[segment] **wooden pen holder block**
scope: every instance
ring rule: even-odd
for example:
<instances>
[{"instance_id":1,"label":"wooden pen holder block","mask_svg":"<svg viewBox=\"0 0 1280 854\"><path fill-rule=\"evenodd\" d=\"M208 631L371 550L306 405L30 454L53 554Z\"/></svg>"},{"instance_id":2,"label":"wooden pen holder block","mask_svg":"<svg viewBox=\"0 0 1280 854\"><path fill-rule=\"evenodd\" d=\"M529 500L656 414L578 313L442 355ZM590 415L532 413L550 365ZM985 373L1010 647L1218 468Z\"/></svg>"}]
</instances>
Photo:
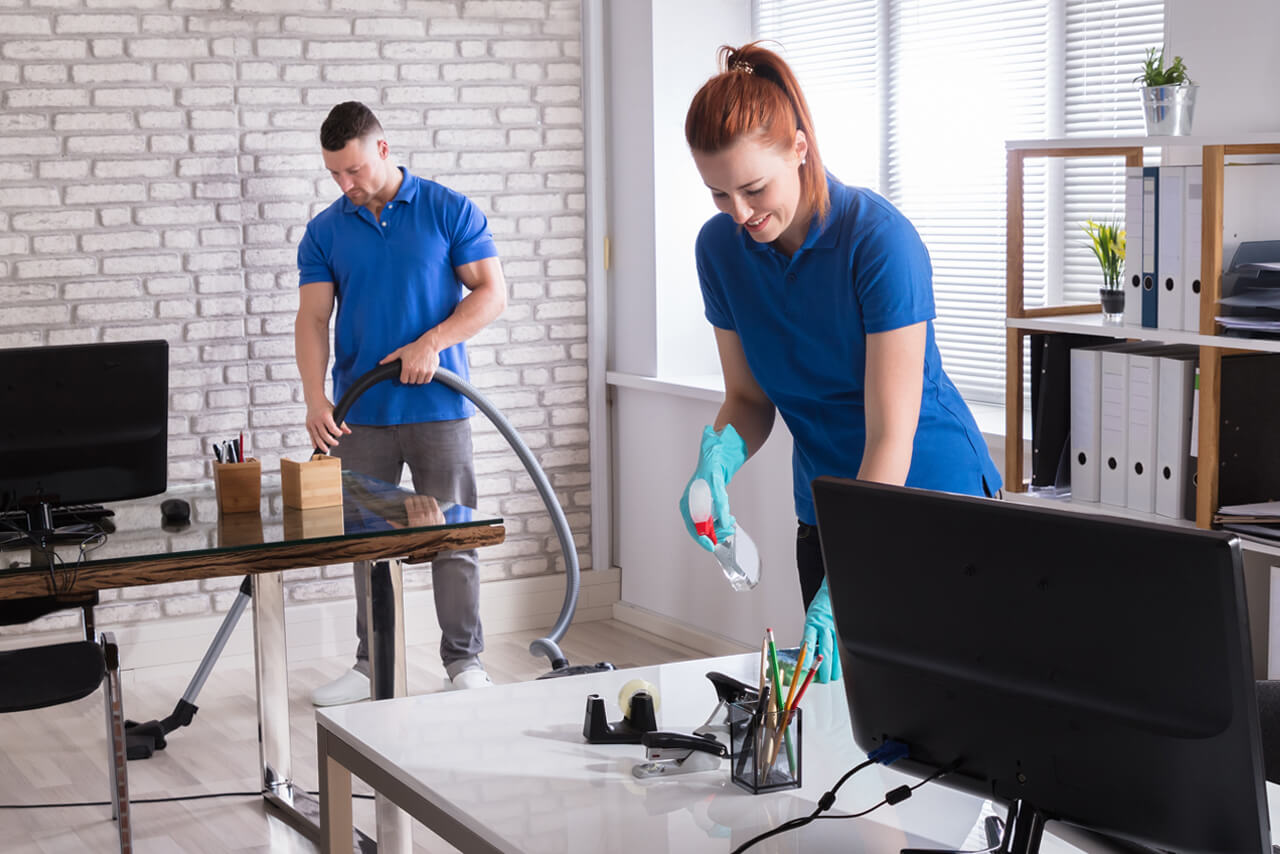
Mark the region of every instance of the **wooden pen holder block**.
<instances>
[{"instance_id":1,"label":"wooden pen holder block","mask_svg":"<svg viewBox=\"0 0 1280 854\"><path fill-rule=\"evenodd\" d=\"M213 468L216 496L219 509L223 513L259 512L261 497L261 462L255 458L251 458L242 463L214 463Z\"/></svg>"},{"instance_id":2,"label":"wooden pen holder block","mask_svg":"<svg viewBox=\"0 0 1280 854\"><path fill-rule=\"evenodd\" d=\"M309 461L299 462L286 459L280 459L283 499L286 507L302 510L324 507L342 506L341 462L339 458L315 453Z\"/></svg>"}]
</instances>

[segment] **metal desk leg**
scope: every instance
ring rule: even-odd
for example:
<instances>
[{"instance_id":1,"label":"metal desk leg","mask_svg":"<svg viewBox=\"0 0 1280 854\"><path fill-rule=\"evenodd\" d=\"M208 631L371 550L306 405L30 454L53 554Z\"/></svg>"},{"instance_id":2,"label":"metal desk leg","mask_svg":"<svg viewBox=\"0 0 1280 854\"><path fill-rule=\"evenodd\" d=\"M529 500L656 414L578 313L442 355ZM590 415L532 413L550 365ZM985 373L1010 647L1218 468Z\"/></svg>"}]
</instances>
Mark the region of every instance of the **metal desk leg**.
<instances>
[{"instance_id":1,"label":"metal desk leg","mask_svg":"<svg viewBox=\"0 0 1280 854\"><path fill-rule=\"evenodd\" d=\"M399 560L357 563L356 570L370 573L365 580L368 602L357 604L367 608L367 616L371 696L373 700L404 696L407 692L402 584L402 566ZM409 816L380 794L376 799L377 835L378 851L384 854L409 854L412 849L412 826Z\"/></svg>"},{"instance_id":2,"label":"metal desk leg","mask_svg":"<svg viewBox=\"0 0 1280 854\"><path fill-rule=\"evenodd\" d=\"M283 583L283 573L269 572L252 575L253 622L258 711L259 739L264 798L292 826L313 841L319 842L319 806L317 800L293 784L292 777Z\"/></svg>"}]
</instances>

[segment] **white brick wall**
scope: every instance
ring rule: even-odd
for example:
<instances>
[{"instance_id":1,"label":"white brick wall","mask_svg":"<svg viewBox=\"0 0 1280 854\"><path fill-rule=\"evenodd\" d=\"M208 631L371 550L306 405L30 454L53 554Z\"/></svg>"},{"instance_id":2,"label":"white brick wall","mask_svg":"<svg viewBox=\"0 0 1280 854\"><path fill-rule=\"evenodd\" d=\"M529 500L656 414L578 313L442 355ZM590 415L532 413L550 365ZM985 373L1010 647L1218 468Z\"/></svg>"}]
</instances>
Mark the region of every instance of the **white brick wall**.
<instances>
[{"instance_id":1,"label":"white brick wall","mask_svg":"<svg viewBox=\"0 0 1280 854\"><path fill-rule=\"evenodd\" d=\"M331 105L355 97L377 111L399 163L467 194L489 215L509 284L509 309L471 348L474 381L522 432L556 488L574 531L584 569L590 563L586 415L583 153L578 2L568 0L3 0L0 14L0 347L164 337L171 344L170 482L209 478L208 442L244 428L267 471L277 470L279 456L302 458L308 451L291 336L297 301L295 250L306 220L338 195L319 157L318 128ZM482 415L474 420L482 508L505 515L509 543L482 556L484 579L546 573L563 567L556 538L522 466ZM103 595L102 624L225 611L233 597L222 582L159 586ZM295 601L348 595L349 565L289 574L288 595ZM408 573L411 585L428 583L424 569Z\"/></svg>"}]
</instances>

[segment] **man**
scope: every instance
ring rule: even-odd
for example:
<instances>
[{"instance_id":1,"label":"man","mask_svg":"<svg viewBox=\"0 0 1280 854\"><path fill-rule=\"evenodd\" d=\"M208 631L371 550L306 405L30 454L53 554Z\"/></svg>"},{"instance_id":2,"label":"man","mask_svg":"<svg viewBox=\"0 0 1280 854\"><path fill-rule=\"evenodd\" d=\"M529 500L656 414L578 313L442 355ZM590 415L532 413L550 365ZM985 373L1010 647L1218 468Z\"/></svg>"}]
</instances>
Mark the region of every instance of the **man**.
<instances>
[{"instance_id":1,"label":"man","mask_svg":"<svg viewBox=\"0 0 1280 854\"><path fill-rule=\"evenodd\" d=\"M463 343L500 315L506 305L505 283L486 217L467 197L412 174L390 161L388 143L374 114L360 102L345 102L334 107L320 128L323 161L344 195L310 221L298 250L300 298L295 328L296 356L307 406L306 427L316 448L330 448L348 469L395 484L407 462L416 491L472 507L477 499L469 418L475 407L461 395L429 380L441 365L466 378L469 369ZM478 657L484 645L478 610L479 583L475 550L440 554L433 562L433 593L442 635L440 649L450 688L486 687L492 684ZM367 633L362 575L356 572L358 650L354 668L312 695L318 707L349 702L369 697ZM329 321L336 302L333 375L335 400L360 376L379 364L401 359L400 381L378 383L358 398L342 425L333 422L333 403L325 396L324 378L329 356Z\"/></svg>"}]
</instances>

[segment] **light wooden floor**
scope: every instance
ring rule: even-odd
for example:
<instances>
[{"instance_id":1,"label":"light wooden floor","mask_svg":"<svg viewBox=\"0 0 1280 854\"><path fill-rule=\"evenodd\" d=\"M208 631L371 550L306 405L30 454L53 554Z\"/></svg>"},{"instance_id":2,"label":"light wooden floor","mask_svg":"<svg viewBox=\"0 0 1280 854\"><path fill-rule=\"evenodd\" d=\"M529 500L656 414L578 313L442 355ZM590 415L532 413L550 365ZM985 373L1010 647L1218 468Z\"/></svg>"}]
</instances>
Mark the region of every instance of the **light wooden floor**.
<instances>
[{"instance_id":1,"label":"light wooden floor","mask_svg":"<svg viewBox=\"0 0 1280 854\"><path fill-rule=\"evenodd\" d=\"M219 665L211 675L197 701L199 711L192 725L170 734L167 748L149 759L128 763L132 799L218 792L256 792L260 785L253 664ZM109 794L103 702L100 691L80 701L44 710L0 716L0 805L106 800ZM315 852L312 844L266 810L259 796L133 805L134 849L141 854L240 852ZM108 852L116 850L115 828L106 805L68 808L21 810L0 809L0 847L8 854L47 854L67 852ZM560 645L572 664L586 664L606 660L621 668L701 657L698 652L610 620L573 625ZM317 788L314 714L308 698L313 689L342 673L349 660L306 662L290 670L293 781L309 791ZM192 675L167 668L158 673L133 672L125 682L125 713L132 720L151 720L169 715ZM541 635L538 631L489 636L483 661L497 683L531 679L547 671L547 660L530 656L527 644ZM435 646L409 648L408 673L411 694L441 690L444 676ZM415 826L415 851L436 853L456 850L420 826ZM356 827L374 836L373 801L355 800Z\"/></svg>"}]
</instances>

